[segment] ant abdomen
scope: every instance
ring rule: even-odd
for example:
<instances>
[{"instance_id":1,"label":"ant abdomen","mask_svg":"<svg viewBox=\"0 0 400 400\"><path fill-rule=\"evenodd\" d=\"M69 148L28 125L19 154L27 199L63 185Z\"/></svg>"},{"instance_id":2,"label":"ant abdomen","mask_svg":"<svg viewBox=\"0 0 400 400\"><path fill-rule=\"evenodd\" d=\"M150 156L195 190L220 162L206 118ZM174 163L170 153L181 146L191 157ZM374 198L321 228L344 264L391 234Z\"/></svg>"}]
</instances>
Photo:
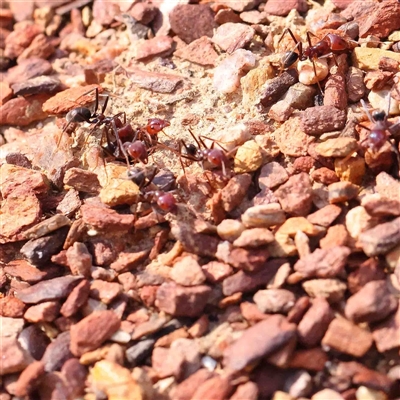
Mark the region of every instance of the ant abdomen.
<instances>
[{"instance_id":1,"label":"ant abdomen","mask_svg":"<svg viewBox=\"0 0 400 400\"><path fill-rule=\"evenodd\" d=\"M171 212L176 211L177 207L176 201L174 197L171 193L167 193L159 191L157 191L153 193L157 204L160 209L167 212Z\"/></svg>"},{"instance_id":2,"label":"ant abdomen","mask_svg":"<svg viewBox=\"0 0 400 400\"><path fill-rule=\"evenodd\" d=\"M148 157L147 149L146 148L145 144L139 141L134 141L136 142L130 142L124 143L124 146L128 155L132 157L133 159L142 161L143 163L147 163Z\"/></svg>"},{"instance_id":3,"label":"ant abdomen","mask_svg":"<svg viewBox=\"0 0 400 400\"><path fill-rule=\"evenodd\" d=\"M89 121L92 116L90 109L89 109L85 107L79 107L71 110L67 113L66 118L66 119L68 123L73 122L80 123Z\"/></svg>"},{"instance_id":4,"label":"ant abdomen","mask_svg":"<svg viewBox=\"0 0 400 400\"><path fill-rule=\"evenodd\" d=\"M228 161L226 156L222 150L215 148L213 149L207 149L206 153L207 157L207 160L212 164L216 166L220 166L225 163L225 165Z\"/></svg>"}]
</instances>

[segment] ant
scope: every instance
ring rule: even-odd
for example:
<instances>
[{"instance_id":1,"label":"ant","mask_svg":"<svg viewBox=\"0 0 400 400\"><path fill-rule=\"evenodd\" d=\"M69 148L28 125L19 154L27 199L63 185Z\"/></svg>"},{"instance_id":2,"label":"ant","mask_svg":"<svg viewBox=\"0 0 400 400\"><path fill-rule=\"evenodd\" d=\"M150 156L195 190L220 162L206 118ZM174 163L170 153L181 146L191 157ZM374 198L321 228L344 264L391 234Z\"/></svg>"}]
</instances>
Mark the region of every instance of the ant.
<instances>
[{"instance_id":1,"label":"ant","mask_svg":"<svg viewBox=\"0 0 400 400\"><path fill-rule=\"evenodd\" d=\"M331 33L326 34L323 38L319 40L316 44L312 45L311 36L318 37L307 30L307 38L309 47L303 50L303 46L302 42L297 40L290 28L286 28L283 32L278 42L278 45L288 32L295 43L295 49L285 53L281 61L282 66L282 70L290 68L297 60L304 61L308 59L312 62L315 76L317 77L317 73L315 64L315 60L328 57L333 56L336 66L338 66L337 60L335 54L341 54L353 48L350 44L350 40L347 40L337 34ZM319 82L317 79L317 83L322 94L322 90ZM298 48L298 55L294 50Z\"/></svg>"},{"instance_id":2,"label":"ant","mask_svg":"<svg viewBox=\"0 0 400 400\"><path fill-rule=\"evenodd\" d=\"M145 191L152 183L155 177L159 171L157 167L155 167L149 178L146 173L143 169L136 167L130 167L127 171L128 178L138 185L140 190L143 201L147 202L151 204L155 203L162 211L167 212L176 212L177 208L176 198L169 192L165 192L159 189L155 190Z\"/></svg>"},{"instance_id":3,"label":"ant","mask_svg":"<svg viewBox=\"0 0 400 400\"><path fill-rule=\"evenodd\" d=\"M400 155L398 150L395 145L390 139L392 129L400 125L400 122L390 125L387 119L389 114L390 106L390 93L389 91L387 100L388 104L387 112L383 111L374 111L371 115L364 100L361 99L362 106L368 118L372 125L371 129L361 123L357 124L369 132L365 139L360 142L360 147L369 149L372 153L378 152L383 147L386 142L388 142L396 155L399 168L400 168Z\"/></svg>"}]
</instances>

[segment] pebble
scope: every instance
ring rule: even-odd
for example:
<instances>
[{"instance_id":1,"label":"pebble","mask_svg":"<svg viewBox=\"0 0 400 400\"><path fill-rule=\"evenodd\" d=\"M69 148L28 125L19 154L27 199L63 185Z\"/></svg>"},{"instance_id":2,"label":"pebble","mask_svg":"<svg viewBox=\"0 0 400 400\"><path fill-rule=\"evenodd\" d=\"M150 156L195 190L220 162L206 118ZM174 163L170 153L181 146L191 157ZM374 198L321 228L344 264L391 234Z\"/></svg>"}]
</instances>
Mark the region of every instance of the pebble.
<instances>
[{"instance_id":1,"label":"pebble","mask_svg":"<svg viewBox=\"0 0 400 400\"><path fill-rule=\"evenodd\" d=\"M175 377L177 379L181 379L183 368L185 361L183 354L166 348L158 347L153 350L152 357L152 365L155 373L158 378L165 378L171 376Z\"/></svg>"},{"instance_id":2,"label":"pebble","mask_svg":"<svg viewBox=\"0 0 400 400\"><path fill-rule=\"evenodd\" d=\"M296 10L300 13L304 13L308 10L308 6L306 1L302 0L290 0L283 2L276 0L269 0L267 4L265 5L264 10L267 14L270 14L278 16L287 16L292 10Z\"/></svg>"},{"instance_id":3,"label":"pebble","mask_svg":"<svg viewBox=\"0 0 400 400\"><path fill-rule=\"evenodd\" d=\"M173 39L168 36L158 36L140 43L137 45L135 59L143 61L144 60L148 60L154 57L158 56L162 57L169 56L173 51Z\"/></svg>"},{"instance_id":4,"label":"pebble","mask_svg":"<svg viewBox=\"0 0 400 400\"><path fill-rule=\"evenodd\" d=\"M100 186L98 178L96 174L90 171L75 167L72 167L66 171L63 182L68 188L72 188L80 192L92 194L99 194Z\"/></svg>"},{"instance_id":5,"label":"pebble","mask_svg":"<svg viewBox=\"0 0 400 400\"><path fill-rule=\"evenodd\" d=\"M171 93L175 91L180 83L182 82L183 78L179 75L147 71L137 68L126 70L130 80L132 83L140 88L146 89L158 93Z\"/></svg>"},{"instance_id":6,"label":"pebble","mask_svg":"<svg viewBox=\"0 0 400 400\"><path fill-rule=\"evenodd\" d=\"M100 346L118 330L121 322L115 313L109 309L104 311L97 311L87 316L71 327L71 340L70 351L76 356L80 356L86 352L97 349Z\"/></svg>"},{"instance_id":7,"label":"pebble","mask_svg":"<svg viewBox=\"0 0 400 400\"><path fill-rule=\"evenodd\" d=\"M271 106L275 103L285 94L288 89L298 81L298 76L297 71L292 70L288 70L283 72L280 76L267 80L264 85L260 88L259 93L258 104L259 104L266 108Z\"/></svg>"},{"instance_id":8,"label":"pebble","mask_svg":"<svg viewBox=\"0 0 400 400\"><path fill-rule=\"evenodd\" d=\"M361 47L357 47L353 49L352 58L353 66L360 69L364 71L376 70L379 69L379 62L383 57L387 57L391 58L400 62L400 53L396 53L391 51L385 50L379 48Z\"/></svg>"},{"instance_id":9,"label":"pebble","mask_svg":"<svg viewBox=\"0 0 400 400\"><path fill-rule=\"evenodd\" d=\"M400 23L397 17L400 12L400 4L394 1L390 1L384 3L374 4L374 7L366 14L357 19L359 23L359 35L361 39L371 34L380 38L384 38L397 29L400 29Z\"/></svg>"},{"instance_id":10,"label":"pebble","mask_svg":"<svg viewBox=\"0 0 400 400\"><path fill-rule=\"evenodd\" d=\"M289 341L296 335L296 325L288 322L282 315L273 315L266 320L259 322L246 330L240 338L224 350L223 357L223 363L226 367L235 371L239 371L263 357L270 355Z\"/></svg>"},{"instance_id":11,"label":"pebble","mask_svg":"<svg viewBox=\"0 0 400 400\"><path fill-rule=\"evenodd\" d=\"M211 40L211 39L206 36L202 36L202 37L193 41L186 46L178 49L174 52L174 56L178 57L203 66L215 66L217 62L218 54L215 49ZM142 2L137 4L143 4Z\"/></svg>"},{"instance_id":12,"label":"pebble","mask_svg":"<svg viewBox=\"0 0 400 400\"><path fill-rule=\"evenodd\" d=\"M319 345L328 328L329 325L334 318L334 313L326 299L317 296L312 302L311 307L306 312L298 325L298 338L301 344L307 347L312 348Z\"/></svg>"},{"instance_id":13,"label":"pebble","mask_svg":"<svg viewBox=\"0 0 400 400\"><path fill-rule=\"evenodd\" d=\"M328 76L329 72L328 62L325 58L321 58L313 61L308 59L304 61L299 61L297 64L297 69L299 74L298 77L299 82L305 85L310 85L315 84L323 80ZM317 74L314 73L316 69ZM313 69L315 64L315 70Z\"/></svg>"},{"instance_id":14,"label":"pebble","mask_svg":"<svg viewBox=\"0 0 400 400\"><path fill-rule=\"evenodd\" d=\"M322 297L326 299L330 303L336 303L341 301L347 288L346 284L338 279L311 279L302 283L303 290L304 289L310 297Z\"/></svg>"},{"instance_id":15,"label":"pebble","mask_svg":"<svg viewBox=\"0 0 400 400\"><path fill-rule=\"evenodd\" d=\"M285 289L277 289L273 289L261 290L257 291L253 297L253 299L257 306L260 311L264 313L274 313L287 314L295 304L296 298L294 294L290 291Z\"/></svg>"},{"instance_id":16,"label":"pebble","mask_svg":"<svg viewBox=\"0 0 400 400\"><path fill-rule=\"evenodd\" d=\"M315 151L319 154L325 157L345 157L350 154L354 152L358 147L358 143L356 139L347 137L337 137L339 138L328 139L323 142L318 144L315 148Z\"/></svg>"},{"instance_id":17,"label":"pebble","mask_svg":"<svg viewBox=\"0 0 400 400\"><path fill-rule=\"evenodd\" d=\"M119 283L113 282L106 282L102 280L93 280L90 285L90 294L89 292L90 297L101 301L106 304L109 304L115 299L122 293L122 287Z\"/></svg>"},{"instance_id":18,"label":"pebble","mask_svg":"<svg viewBox=\"0 0 400 400\"><path fill-rule=\"evenodd\" d=\"M315 88L311 86L305 85L299 82L289 88L285 95L284 94L283 101L284 101L293 108L301 110L308 108L313 106L313 99L317 92Z\"/></svg>"},{"instance_id":19,"label":"pebble","mask_svg":"<svg viewBox=\"0 0 400 400\"><path fill-rule=\"evenodd\" d=\"M372 335L369 331L365 330L354 324L344 318L335 318L330 324L327 331L322 340L322 345L330 348L345 354L348 354L355 357L362 357L370 348L373 342Z\"/></svg>"},{"instance_id":20,"label":"pebble","mask_svg":"<svg viewBox=\"0 0 400 400\"><path fill-rule=\"evenodd\" d=\"M242 12L248 10L252 10L252 9L257 7L261 2L261 0L222 0L218 2L220 3L218 4L222 4L228 7L237 12Z\"/></svg>"},{"instance_id":21,"label":"pebble","mask_svg":"<svg viewBox=\"0 0 400 400\"><path fill-rule=\"evenodd\" d=\"M84 279L74 287L61 307L60 312L63 316L67 318L73 316L86 302L88 298L90 290L90 284L88 280Z\"/></svg>"},{"instance_id":22,"label":"pebble","mask_svg":"<svg viewBox=\"0 0 400 400\"><path fill-rule=\"evenodd\" d=\"M0 299L0 315L4 317L8 317L15 318L22 317L24 313L25 307L24 303L18 299L19 298L8 296L6 296Z\"/></svg>"},{"instance_id":23,"label":"pebble","mask_svg":"<svg viewBox=\"0 0 400 400\"><path fill-rule=\"evenodd\" d=\"M391 221L380 224L362 233L359 237L359 241L364 252L369 256L374 256L387 253L399 243L400 243L400 217L398 217Z\"/></svg>"},{"instance_id":24,"label":"pebble","mask_svg":"<svg viewBox=\"0 0 400 400\"><path fill-rule=\"evenodd\" d=\"M233 241L233 246L238 247L254 248L261 247L268 244L273 242L275 239L273 233L269 230L265 228L253 228L251 229L247 229L242 232L238 238Z\"/></svg>"},{"instance_id":25,"label":"pebble","mask_svg":"<svg viewBox=\"0 0 400 400\"><path fill-rule=\"evenodd\" d=\"M324 185L329 185L331 184L339 181L339 179L335 172L330 169L325 167L322 167L315 170L311 173L311 178L316 182L320 183Z\"/></svg>"},{"instance_id":26,"label":"pebble","mask_svg":"<svg viewBox=\"0 0 400 400\"><path fill-rule=\"evenodd\" d=\"M324 105L334 106L339 109L345 110L348 104L348 98L346 90L346 82L345 75L339 72L329 76L325 84Z\"/></svg>"},{"instance_id":27,"label":"pebble","mask_svg":"<svg viewBox=\"0 0 400 400\"><path fill-rule=\"evenodd\" d=\"M158 289L156 297L156 305L159 309L168 313L174 316L182 316L195 317L201 314L208 300L211 291L210 287L204 285L200 285L192 287L184 287L171 282L172 283L163 283Z\"/></svg>"},{"instance_id":28,"label":"pebble","mask_svg":"<svg viewBox=\"0 0 400 400\"><path fill-rule=\"evenodd\" d=\"M351 156L350 158L340 159L335 159L335 171L340 180L344 181L348 181L356 185L361 185L362 181L365 176L366 170L366 166L364 158L360 156Z\"/></svg>"},{"instance_id":29,"label":"pebble","mask_svg":"<svg viewBox=\"0 0 400 400\"><path fill-rule=\"evenodd\" d=\"M5 103L13 97L13 91L10 86L7 82L0 82L0 106L4 105Z\"/></svg>"},{"instance_id":30,"label":"pebble","mask_svg":"<svg viewBox=\"0 0 400 400\"><path fill-rule=\"evenodd\" d=\"M31 22L26 21L25 23L21 23L14 26L14 30L6 37L5 42L4 56L14 60L16 58L31 44L35 37L41 33L41 27L38 25Z\"/></svg>"},{"instance_id":31,"label":"pebble","mask_svg":"<svg viewBox=\"0 0 400 400\"><path fill-rule=\"evenodd\" d=\"M0 243L4 243L21 240L23 239L23 231L35 224L39 222L42 214L39 200L32 191L14 190L2 203L2 212L0 222ZM18 214L18 218L14 217Z\"/></svg>"},{"instance_id":32,"label":"pebble","mask_svg":"<svg viewBox=\"0 0 400 400\"><path fill-rule=\"evenodd\" d=\"M376 193L373 194L367 195L362 198L361 204L369 214L376 217L389 216L400 216L400 202L395 200L388 199Z\"/></svg>"},{"instance_id":33,"label":"pebble","mask_svg":"<svg viewBox=\"0 0 400 400\"><path fill-rule=\"evenodd\" d=\"M234 93L240 86L240 78L255 65L256 59L253 53L247 50L238 48L232 51L214 70L213 87L221 93Z\"/></svg>"},{"instance_id":34,"label":"pebble","mask_svg":"<svg viewBox=\"0 0 400 400\"><path fill-rule=\"evenodd\" d=\"M246 143L239 147L235 155L234 162L234 169L235 173L240 174L255 171L261 167L263 160L260 147L254 140L250 140L246 142Z\"/></svg>"},{"instance_id":35,"label":"pebble","mask_svg":"<svg viewBox=\"0 0 400 400\"><path fill-rule=\"evenodd\" d=\"M147 3L135 3L129 11L129 14L137 21L145 25L148 25L154 19L156 15L158 10L154 5Z\"/></svg>"},{"instance_id":36,"label":"pebble","mask_svg":"<svg viewBox=\"0 0 400 400\"><path fill-rule=\"evenodd\" d=\"M61 277L55 278L40 282L36 284L25 289L20 290L15 296L27 304L36 304L44 301L57 300L62 298L66 298L73 287L78 284L82 277L76 276L65 276Z\"/></svg>"},{"instance_id":37,"label":"pebble","mask_svg":"<svg viewBox=\"0 0 400 400\"><path fill-rule=\"evenodd\" d=\"M27 98L21 97L15 98L10 100L0 107L0 124L4 125L27 126L33 122L42 120L47 117L47 113L42 110L42 106L48 98L48 95L44 94L39 94L37 95L33 95Z\"/></svg>"},{"instance_id":38,"label":"pebble","mask_svg":"<svg viewBox=\"0 0 400 400\"><path fill-rule=\"evenodd\" d=\"M385 89L386 90L372 90L368 95L368 99L371 105L374 109L378 109L383 110L386 112L388 111L387 108L388 107L387 102L389 90ZM389 115L400 115L400 103L391 96Z\"/></svg>"},{"instance_id":39,"label":"pebble","mask_svg":"<svg viewBox=\"0 0 400 400\"><path fill-rule=\"evenodd\" d=\"M358 186L351 183L343 181L344 182L339 182L333 183L328 186L329 202L332 204L344 202L348 201L357 197L358 196L359 188Z\"/></svg>"},{"instance_id":40,"label":"pebble","mask_svg":"<svg viewBox=\"0 0 400 400\"><path fill-rule=\"evenodd\" d=\"M364 74L362 70L351 65L348 72L346 76L346 90L348 94L348 100L352 103L357 103L360 99L364 97L366 91L366 87L364 81Z\"/></svg>"},{"instance_id":41,"label":"pebble","mask_svg":"<svg viewBox=\"0 0 400 400\"><path fill-rule=\"evenodd\" d=\"M233 271L232 267L228 264L221 262L216 261L212 261L202 266L202 269L206 279L212 283L220 282L229 276L232 275Z\"/></svg>"},{"instance_id":42,"label":"pebble","mask_svg":"<svg viewBox=\"0 0 400 400\"><path fill-rule=\"evenodd\" d=\"M239 400L243 399L252 400L257 400L258 398L258 389L257 385L253 382L249 381L247 382L239 385L234 393L230 398L230 400Z\"/></svg>"},{"instance_id":43,"label":"pebble","mask_svg":"<svg viewBox=\"0 0 400 400\"><path fill-rule=\"evenodd\" d=\"M206 381L198 387L193 395L193 399L203 399L210 398L217 400L221 400L226 399L233 390L233 386L231 382L231 378L228 376L220 376L218 375L213 377Z\"/></svg>"},{"instance_id":44,"label":"pebble","mask_svg":"<svg viewBox=\"0 0 400 400\"><path fill-rule=\"evenodd\" d=\"M182 258L175 262L170 275L171 279L175 281L178 284L184 286L194 286L201 285L206 279L206 278L198 262L193 256L187 256Z\"/></svg>"},{"instance_id":45,"label":"pebble","mask_svg":"<svg viewBox=\"0 0 400 400\"><path fill-rule=\"evenodd\" d=\"M200 387L200 385L211 378L214 374L214 373L204 368L202 368L195 372L186 379L176 385L171 391L171 397L178 399L191 399L196 390Z\"/></svg>"},{"instance_id":46,"label":"pebble","mask_svg":"<svg viewBox=\"0 0 400 400\"><path fill-rule=\"evenodd\" d=\"M312 198L313 194L309 177L306 173L302 173L291 176L287 182L279 187L275 192L275 195L279 201L284 211L289 214L295 216L304 216L310 213L312 205Z\"/></svg>"},{"instance_id":47,"label":"pebble","mask_svg":"<svg viewBox=\"0 0 400 400\"><path fill-rule=\"evenodd\" d=\"M24 350L21 346L16 338L4 337L0 340L0 352L2 355L2 362L1 366L0 375L5 375L15 373L23 370L33 361L29 353Z\"/></svg>"},{"instance_id":48,"label":"pebble","mask_svg":"<svg viewBox=\"0 0 400 400\"><path fill-rule=\"evenodd\" d=\"M18 56L17 61L18 63L24 60L36 57L43 59L47 59L52 56L55 51L55 47L52 40L43 33L40 33L34 38L28 47L24 49L22 53Z\"/></svg>"},{"instance_id":49,"label":"pebble","mask_svg":"<svg viewBox=\"0 0 400 400\"><path fill-rule=\"evenodd\" d=\"M266 205L260 205L248 208L242 215L242 221L246 228L254 228L258 227L265 228L282 224L286 219L284 211L280 207L279 203L274 203Z\"/></svg>"},{"instance_id":50,"label":"pebble","mask_svg":"<svg viewBox=\"0 0 400 400\"><path fill-rule=\"evenodd\" d=\"M223 208L226 212L231 212L241 204L245 197L248 191L251 184L252 179L250 174L244 173L239 175L236 175L230 179L228 183L221 191L221 204Z\"/></svg>"},{"instance_id":51,"label":"pebble","mask_svg":"<svg viewBox=\"0 0 400 400\"><path fill-rule=\"evenodd\" d=\"M24 326L24 320L21 318L14 318L2 316L0 316L0 320L2 328L0 335L1 338L15 338L19 335L22 330Z\"/></svg>"},{"instance_id":52,"label":"pebble","mask_svg":"<svg viewBox=\"0 0 400 400\"><path fill-rule=\"evenodd\" d=\"M24 319L29 322L33 323L42 322L51 322L55 320L59 313L61 306L57 301L47 301L49 302L44 302L37 305L32 306L27 309L24 315Z\"/></svg>"},{"instance_id":53,"label":"pebble","mask_svg":"<svg viewBox=\"0 0 400 400\"><path fill-rule=\"evenodd\" d=\"M35 361L27 366L23 372L20 375L15 385L15 389L14 390L15 394L19 397L23 397L27 396L35 390L40 383L44 373L45 373L44 364L40 361Z\"/></svg>"},{"instance_id":54,"label":"pebble","mask_svg":"<svg viewBox=\"0 0 400 400\"><path fill-rule=\"evenodd\" d=\"M301 119L301 129L306 133L310 135L319 135L323 133L343 129L345 125L346 121L346 113L342 110L337 109L336 107L330 106L320 106L316 107L307 108L303 113Z\"/></svg>"},{"instance_id":55,"label":"pebble","mask_svg":"<svg viewBox=\"0 0 400 400\"><path fill-rule=\"evenodd\" d=\"M258 270L264 266L265 262L268 258L269 254L268 250L264 249L253 249L233 248L225 259L221 260L227 262L233 267L238 269L242 269L248 271L254 271ZM218 252L217 255L218 258Z\"/></svg>"},{"instance_id":56,"label":"pebble","mask_svg":"<svg viewBox=\"0 0 400 400\"><path fill-rule=\"evenodd\" d=\"M230 54L236 50L245 48L250 43L253 38L255 33L254 29L250 26L245 24L228 22L218 27L215 32L211 40L224 51Z\"/></svg>"},{"instance_id":57,"label":"pebble","mask_svg":"<svg viewBox=\"0 0 400 400\"><path fill-rule=\"evenodd\" d=\"M229 219L224 219L217 227L217 231L218 235L221 239L230 241L231 242L238 238L245 229L243 223L237 220Z\"/></svg>"},{"instance_id":58,"label":"pebble","mask_svg":"<svg viewBox=\"0 0 400 400\"><path fill-rule=\"evenodd\" d=\"M39 270L25 260L19 259L21 260L14 260L7 264L4 268L4 272L10 275L30 284L36 283L46 278L48 274L44 271Z\"/></svg>"},{"instance_id":59,"label":"pebble","mask_svg":"<svg viewBox=\"0 0 400 400\"><path fill-rule=\"evenodd\" d=\"M369 215L363 206L357 206L348 211L345 218L345 222L346 228L349 233L351 237L357 240L362 232L372 228L377 225L378 221L374 218Z\"/></svg>"},{"instance_id":60,"label":"pebble","mask_svg":"<svg viewBox=\"0 0 400 400\"><path fill-rule=\"evenodd\" d=\"M110 268L120 274L121 273L135 269L142 264L145 259L147 259L149 252L148 250L145 250L133 253L120 252L117 259L110 265Z\"/></svg>"},{"instance_id":61,"label":"pebble","mask_svg":"<svg viewBox=\"0 0 400 400\"><path fill-rule=\"evenodd\" d=\"M398 332L400 325L400 308L398 308L397 311L388 318L380 323L375 325L372 334L378 351L382 353L400 346L399 339L398 335L396 333Z\"/></svg>"},{"instance_id":62,"label":"pebble","mask_svg":"<svg viewBox=\"0 0 400 400\"><path fill-rule=\"evenodd\" d=\"M289 176L285 168L281 166L278 162L272 162L264 165L261 169L259 179L259 185L261 190L263 187L267 187L273 189L278 186L284 183L288 180Z\"/></svg>"},{"instance_id":63,"label":"pebble","mask_svg":"<svg viewBox=\"0 0 400 400\"><path fill-rule=\"evenodd\" d=\"M338 205L330 204L311 214L307 215L307 220L313 224L316 224L325 227L329 227L336 219L340 215L342 210Z\"/></svg>"},{"instance_id":64,"label":"pebble","mask_svg":"<svg viewBox=\"0 0 400 400\"><path fill-rule=\"evenodd\" d=\"M214 13L207 4L179 4L173 8L172 12L169 15L169 19L171 26L171 28L177 36L185 42L190 43L204 36L213 37L213 30L216 25L214 21Z\"/></svg>"},{"instance_id":65,"label":"pebble","mask_svg":"<svg viewBox=\"0 0 400 400\"><path fill-rule=\"evenodd\" d=\"M323 389L314 394L311 398L311 400L324 400L328 399L333 400L343 400L343 398L341 395L341 394L334 390L330 389ZM336 3L337 1L338 0L333 1Z\"/></svg>"},{"instance_id":66,"label":"pebble","mask_svg":"<svg viewBox=\"0 0 400 400\"><path fill-rule=\"evenodd\" d=\"M314 142L315 138L305 133L302 129L300 125L300 117L295 116L284 122L279 128L275 130L274 134L280 151L285 155L295 157L299 157L307 155L310 144Z\"/></svg>"},{"instance_id":67,"label":"pebble","mask_svg":"<svg viewBox=\"0 0 400 400\"><path fill-rule=\"evenodd\" d=\"M44 236L65 226L70 226L71 222L68 218L63 215L57 214L37 224L33 227L29 229L25 232L25 237L28 239L36 239Z\"/></svg>"}]
</instances>

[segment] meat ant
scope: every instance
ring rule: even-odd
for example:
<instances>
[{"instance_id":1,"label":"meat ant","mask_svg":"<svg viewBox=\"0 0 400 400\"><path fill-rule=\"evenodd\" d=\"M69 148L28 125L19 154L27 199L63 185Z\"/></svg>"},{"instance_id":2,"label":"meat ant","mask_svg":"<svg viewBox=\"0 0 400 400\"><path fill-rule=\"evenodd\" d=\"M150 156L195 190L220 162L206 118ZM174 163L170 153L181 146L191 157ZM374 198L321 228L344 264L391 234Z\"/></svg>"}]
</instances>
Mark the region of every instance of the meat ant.
<instances>
[{"instance_id":1,"label":"meat ant","mask_svg":"<svg viewBox=\"0 0 400 400\"><path fill-rule=\"evenodd\" d=\"M169 192L165 192L159 189L146 191L145 189L149 187L152 183L155 177L159 171L157 167L154 167L154 169L150 176L147 175L145 170L141 168L135 167L130 167L127 171L128 178L138 185L140 190L142 201L152 204L156 204L162 211L167 212L176 212L177 208L176 198ZM153 184L154 188L156 186Z\"/></svg>"},{"instance_id":2,"label":"meat ant","mask_svg":"<svg viewBox=\"0 0 400 400\"><path fill-rule=\"evenodd\" d=\"M388 104L387 112L383 111L374 111L371 115L364 100L361 99L362 106L368 118L372 125L372 129L360 123L358 125L365 129L369 132L366 138L360 142L360 147L369 149L372 153L378 152L383 147L386 142L388 142L395 153L397 158L398 166L400 169L400 155L398 150L395 145L390 139L392 129L400 125L400 121L392 125L389 124L388 118L390 107L390 93L389 91L387 100Z\"/></svg>"},{"instance_id":3,"label":"meat ant","mask_svg":"<svg viewBox=\"0 0 400 400\"><path fill-rule=\"evenodd\" d=\"M336 66L338 66L337 60L335 55L343 53L350 50L355 46L350 45L350 40L345 39L337 34L331 33L326 34L323 38L313 45L311 39L311 35L319 39L317 36L308 31L307 32L307 40L309 45L310 46L303 50L303 46L302 42L297 40L290 28L286 28L283 32L278 42L278 45L286 34L289 33L295 44L295 48L291 51L285 53L281 61L282 70L290 68L295 62L300 61L310 60L312 63L315 76L317 78L317 72L315 64L315 59L321 59L333 56ZM317 83L321 93L323 93L318 79ZM294 52L298 48L298 53Z\"/></svg>"}]
</instances>

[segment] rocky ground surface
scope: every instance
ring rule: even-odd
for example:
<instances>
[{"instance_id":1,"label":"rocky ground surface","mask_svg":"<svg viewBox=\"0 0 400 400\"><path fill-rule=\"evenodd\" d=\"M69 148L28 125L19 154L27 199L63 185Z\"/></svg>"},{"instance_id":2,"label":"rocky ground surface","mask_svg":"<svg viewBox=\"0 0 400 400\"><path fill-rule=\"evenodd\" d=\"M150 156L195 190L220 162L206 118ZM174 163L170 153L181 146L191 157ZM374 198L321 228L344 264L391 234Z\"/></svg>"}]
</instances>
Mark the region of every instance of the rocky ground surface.
<instances>
[{"instance_id":1,"label":"rocky ground surface","mask_svg":"<svg viewBox=\"0 0 400 400\"><path fill-rule=\"evenodd\" d=\"M0 11L0 192L1 198L0 243L0 399L254 400L259 399L382 400L400 397L400 186L398 165L400 98L400 5L399 1L207 0L104 1L104 0L3 1ZM126 127L147 145L148 164L138 163L134 179L128 179L126 162L116 152L104 151L107 136L118 152L112 128L119 113L126 113ZM323 39L330 54L329 33L344 38L345 47L336 55L314 60L322 97L311 62L289 63L288 56L297 58L308 47L306 32L312 31L312 45ZM227 157L223 166L212 170L196 161L213 148ZM147 136L151 117L171 124L157 135ZM89 123L78 121L83 112L65 115L80 106L90 107ZM375 113L370 119L360 102L363 98L368 109L388 112L388 118ZM179 158L179 144L196 157ZM96 87L99 92L100 109L93 115ZM288 27L303 45L298 47L284 29ZM109 102L101 116L101 109L108 94ZM140 185L141 170L148 177ZM107 120L94 124L99 115Z\"/></svg>"}]
</instances>

